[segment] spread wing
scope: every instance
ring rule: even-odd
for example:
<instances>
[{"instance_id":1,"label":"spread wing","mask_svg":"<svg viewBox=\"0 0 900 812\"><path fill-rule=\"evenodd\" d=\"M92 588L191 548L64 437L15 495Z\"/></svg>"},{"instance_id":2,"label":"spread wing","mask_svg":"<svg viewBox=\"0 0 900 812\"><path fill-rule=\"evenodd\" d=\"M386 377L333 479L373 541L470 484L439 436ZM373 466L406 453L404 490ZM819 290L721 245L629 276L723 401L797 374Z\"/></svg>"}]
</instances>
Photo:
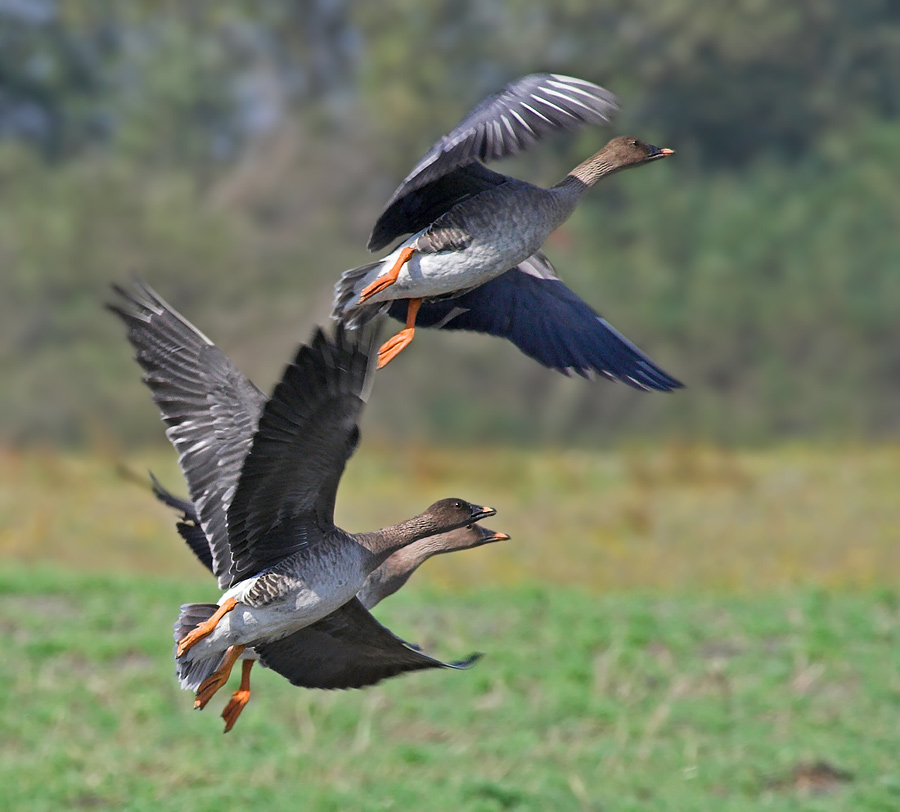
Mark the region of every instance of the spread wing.
<instances>
[{"instance_id":1,"label":"spread wing","mask_svg":"<svg viewBox=\"0 0 900 812\"><path fill-rule=\"evenodd\" d=\"M508 180L506 176L491 170L476 162L455 169L418 188L413 192L400 197L383 212L373 230L368 247L372 251L379 250L403 235L416 233L428 227L458 204L484 191L501 185Z\"/></svg>"},{"instance_id":2,"label":"spread wing","mask_svg":"<svg viewBox=\"0 0 900 812\"><path fill-rule=\"evenodd\" d=\"M475 655L463 661L446 663L428 656L406 643L382 625L355 598L342 607L316 623L277 641L255 647L263 664L288 679L292 684L306 688L339 689L360 688L406 672L432 668L468 668L481 655Z\"/></svg>"},{"instance_id":3,"label":"spread wing","mask_svg":"<svg viewBox=\"0 0 900 812\"><path fill-rule=\"evenodd\" d=\"M585 377L593 373L645 390L669 391L684 386L678 380L669 375L559 280L549 260L539 251L523 263L498 277L458 297L422 302L416 321L416 326L486 333L511 340L522 352L544 365L568 374L570 370ZM402 321L406 318L406 300L391 303L389 315Z\"/></svg>"},{"instance_id":4,"label":"spread wing","mask_svg":"<svg viewBox=\"0 0 900 812\"><path fill-rule=\"evenodd\" d=\"M403 234L417 232L432 220L411 228L414 223L422 223L416 216L432 204L442 190L452 195L456 179L433 191L424 188L463 167L482 161L487 162L516 154L552 132L574 129L586 124L606 123L618 110L615 96L597 85L576 78L553 74L532 74L519 79L481 102L455 127L432 147L394 192L373 230L368 246L371 251L378 251ZM420 195L427 203L405 199ZM471 180L466 176L461 183Z\"/></svg>"},{"instance_id":5,"label":"spread wing","mask_svg":"<svg viewBox=\"0 0 900 812\"><path fill-rule=\"evenodd\" d=\"M310 344L301 347L264 408L227 514L233 563L231 575L234 583L263 570L315 540L332 528L336 490L347 459L353 453L359 438L358 419L370 391L374 369L374 342L377 330L347 331L339 325L332 340L319 327Z\"/></svg>"},{"instance_id":6,"label":"spread wing","mask_svg":"<svg viewBox=\"0 0 900 812\"><path fill-rule=\"evenodd\" d=\"M230 587L231 552L229 547L226 513L265 400L265 395L247 379L211 341L145 284L135 281L135 293L113 286L121 301L107 307L121 317L128 327L128 338L136 352L136 359L145 372L144 379L167 427L166 434L179 453L179 463L188 485L190 498L208 541L215 574L222 589Z\"/></svg>"}]
</instances>

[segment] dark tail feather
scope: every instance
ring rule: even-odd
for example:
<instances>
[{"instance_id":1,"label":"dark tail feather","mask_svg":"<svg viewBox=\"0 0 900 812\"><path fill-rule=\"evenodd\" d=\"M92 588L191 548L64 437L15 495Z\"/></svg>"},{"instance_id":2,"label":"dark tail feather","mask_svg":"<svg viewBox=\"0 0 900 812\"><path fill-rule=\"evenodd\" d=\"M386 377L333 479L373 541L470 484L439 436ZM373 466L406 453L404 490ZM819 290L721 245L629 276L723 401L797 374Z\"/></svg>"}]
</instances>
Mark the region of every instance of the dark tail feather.
<instances>
[{"instance_id":1,"label":"dark tail feather","mask_svg":"<svg viewBox=\"0 0 900 812\"><path fill-rule=\"evenodd\" d=\"M193 647L180 657L176 657L176 674L181 687L186 690L196 691L202 682L221 666L225 656L225 651L216 652L205 658L196 658ZM178 620L174 626L174 639L177 644L194 628L211 617L218 608L218 604L195 603L182 605Z\"/></svg>"},{"instance_id":2,"label":"dark tail feather","mask_svg":"<svg viewBox=\"0 0 900 812\"><path fill-rule=\"evenodd\" d=\"M195 522L199 523L199 519L196 513L196 510L192 502L175 496L162 485L150 470L149 474L151 481L152 491L157 498L166 505L184 514L185 518Z\"/></svg>"},{"instance_id":3,"label":"dark tail feather","mask_svg":"<svg viewBox=\"0 0 900 812\"><path fill-rule=\"evenodd\" d=\"M190 604L183 604L180 608L180 614L178 620L174 626L174 641L179 644L184 637L201 623L209 619L218 610L218 605L213 603L192 603Z\"/></svg>"},{"instance_id":4,"label":"dark tail feather","mask_svg":"<svg viewBox=\"0 0 900 812\"><path fill-rule=\"evenodd\" d=\"M161 502L183 514L183 519L175 524L179 533L199 560L209 571L213 573L214 565L209 541L201 525L195 507L192 502L175 496L162 486L150 471L153 493Z\"/></svg>"}]
</instances>

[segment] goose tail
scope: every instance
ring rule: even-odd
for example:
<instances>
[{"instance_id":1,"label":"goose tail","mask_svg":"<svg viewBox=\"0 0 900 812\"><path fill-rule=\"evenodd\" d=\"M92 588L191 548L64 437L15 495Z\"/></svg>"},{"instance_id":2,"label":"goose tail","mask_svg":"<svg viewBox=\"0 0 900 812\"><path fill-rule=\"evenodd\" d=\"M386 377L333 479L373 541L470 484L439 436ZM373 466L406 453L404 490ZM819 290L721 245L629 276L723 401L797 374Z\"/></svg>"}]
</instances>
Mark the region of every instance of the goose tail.
<instances>
[{"instance_id":1,"label":"goose tail","mask_svg":"<svg viewBox=\"0 0 900 812\"><path fill-rule=\"evenodd\" d=\"M360 327L388 308L390 302L383 302L359 305L360 292L370 283L379 277L382 272L383 261L376 261L344 272L335 286L335 294L334 305L331 317L352 329Z\"/></svg>"},{"instance_id":2,"label":"goose tail","mask_svg":"<svg viewBox=\"0 0 900 812\"><path fill-rule=\"evenodd\" d=\"M203 681L221 666L225 657L225 651L218 651L204 657L196 650L201 647L191 648L180 657L175 657L177 678L182 689L196 692ZM182 604L179 617L174 626L174 639L177 645L185 636L197 626L211 617L219 608L217 604L204 603Z\"/></svg>"}]
</instances>

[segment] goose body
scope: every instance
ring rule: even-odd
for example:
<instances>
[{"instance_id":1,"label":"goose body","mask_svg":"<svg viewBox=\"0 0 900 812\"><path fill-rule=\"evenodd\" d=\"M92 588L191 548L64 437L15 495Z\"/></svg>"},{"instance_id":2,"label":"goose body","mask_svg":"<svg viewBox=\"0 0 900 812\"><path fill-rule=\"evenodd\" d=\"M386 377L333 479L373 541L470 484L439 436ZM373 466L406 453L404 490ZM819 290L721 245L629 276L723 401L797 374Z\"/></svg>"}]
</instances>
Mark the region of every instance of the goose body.
<instances>
[{"instance_id":1,"label":"goose body","mask_svg":"<svg viewBox=\"0 0 900 812\"><path fill-rule=\"evenodd\" d=\"M393 635L366 611L402 587L416 570L432 556L475 547L508 539L506 534L495 532L478 524L473 524L418 541L395 552L367 577L356 598L321 620L294 632L279 645L265 648L266 661L298 685L314 688L372 684L406 670L437 668L467 668L478 656L450 663L432 658ZM183 513L177 525L179 532L200 561L212 572L212 557L208 541L192 502L171 495L154 477L153 488L158 499ZM241 683L223 712L228 733L250 699L250 675L253 663L261 657L255 648L248 648L240 655L243 661Z\"/></svg>"},{"instance_id":2,"label":"goose body","mask_svg":"<svg viewBox=\"0 0 900 812\"><path fill-rule=\"evenodd\" d=\"M415 253L403 264L393 285L369 297L365 302L375 304L416 297L438 298L481 286L535 254L547 238L570 214L570 196L557 190L547 190L518 179L507 178L504 182L456 205L448 216L406 240L380 262L369 266L366 274L355 279L351 297L342 304L345 312L360 307L360 293L395 264L405 249L412 248Z\"/></svg>"},{"instance_id":3,"label":"goose body","mask_svg":"<svg viewBox=\"0 0 900 812\"><path fill-rule=\"evenodd\" d=\"M586 192L602 177L674 154L632 137L615 138L549 190L491 171L482 162L518 153L549 133L607 122L617 110L616 99L605 89L580 79L552 74L533 74L520 79L486 99L434 145L393 194L374 227L367 247L379 251L400 238L401 242L385 259L346 271L336 286L332 318L356 328L384 310L407 325L380 348L378 364L384 367L411 342L416 326L470 330L505 337L538 362L562 372L604 376L643 390L670 390L682 386L563 284L541 248L548 235L568 219Z\"/></svg>"},{"instance_id":4,"label":"goose body","mask_svg":"<svg viewBox=\"0 0 900 812\"><path fill-rule=\"evenodd\" d=\"M310 344L302 346L268 399L209 340L148 287L139 283L135 294L116 288L121 301L109 306L128 325L128 336L179 457L196 516L208 541L210 562L223 592L218 604L184 604L175 629L177 674L183 688L197 691L196 707L203 707L223 684L246 647L253 646L290 679L291 658L278 667L282 641L290 648L290 635L353 604L367 577L395 552L416 541L472 524L495 512L459 499L443 499L413 518L374 532L350 534L333 523L334 502L340 477L359 440L358 418L371 388L373 336L369 330L352 335L339 326L332 338L317 329ZM424 666L395 658L382 669L383 677Z\"/></svg>"},{"instance_id":5,"label":"goose body","mask_svg":"<svg viewBox=\"0 0 900 812\"><path fill-rule=\"evenodd\" d=\"M418 568L433 556L479 547L488 544L509 539L508 535L491 530L479 524L473 524L419 540L393 553L375 570L369 574L363 586L355 595L366 609L370 609L401 588ZM213 562L209 540L203 530L196 510L191 501L174 496L151 474L153 494L164 504L183 514L176 525L179 533L203 566L213 573Z\"/></svg>"},{"instance_id":6,"label":"goose body","mask_svg":"<svg viewBox=\"0 0 900 812\"><path fill-rule=\"evenodd\" d=\"M231 645L249 645L262 640L274 642L332 613L355 597L372 571L370 551L349 538L339 539L328 538L289 558L263 573L240 581L222 595L218 602L219 607L233 599L238 605L219 621L211 634L199 641L188 653L192 660L204 660L217 652L222 652Z\"/></svg>"}]
</instances>

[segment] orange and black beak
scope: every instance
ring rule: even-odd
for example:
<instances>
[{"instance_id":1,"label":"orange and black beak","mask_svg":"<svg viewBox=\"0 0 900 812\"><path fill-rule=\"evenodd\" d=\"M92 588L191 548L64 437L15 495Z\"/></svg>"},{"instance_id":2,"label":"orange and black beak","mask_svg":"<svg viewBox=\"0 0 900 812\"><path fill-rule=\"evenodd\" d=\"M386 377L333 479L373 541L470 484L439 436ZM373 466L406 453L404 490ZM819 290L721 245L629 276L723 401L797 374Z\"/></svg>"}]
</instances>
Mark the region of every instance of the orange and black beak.
<instances>
[{"instance_id":1,"label":"orange and black beak","mask_svg":"<svg viewBox=\"0 0 900 812\"><path fill-rule=\"evenodd\" d=\"M651 151L648 157L648 161L671 156L675 154L674 150L667 148L660 148L649 144Z\"/></svg>"},{"instance_id":2,"label":"orange and black beak","mask_svg":"<svg viewBox=\"0 0 900 812\"><path fill-rule=\"evenodd\" d=\"M495 515L496 511L495 509L487 506L481 507L473 506L473 509L471 517L471 522L475 523L485 518Z\"/></svg>"},{"instance_id":3,"label":"orange and black beak","mask_svg":"<svg viewBox=\"0 0 900 812\"><path fill-rule=\"evenodd\" d=\"M490 529L479 525L479 528L482 534L477 546L502 541L509 540L510 536L504 533L491 530Z\"/></svg>"}]
</instances>

